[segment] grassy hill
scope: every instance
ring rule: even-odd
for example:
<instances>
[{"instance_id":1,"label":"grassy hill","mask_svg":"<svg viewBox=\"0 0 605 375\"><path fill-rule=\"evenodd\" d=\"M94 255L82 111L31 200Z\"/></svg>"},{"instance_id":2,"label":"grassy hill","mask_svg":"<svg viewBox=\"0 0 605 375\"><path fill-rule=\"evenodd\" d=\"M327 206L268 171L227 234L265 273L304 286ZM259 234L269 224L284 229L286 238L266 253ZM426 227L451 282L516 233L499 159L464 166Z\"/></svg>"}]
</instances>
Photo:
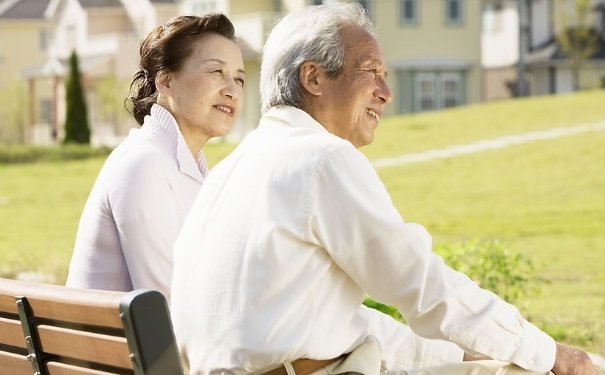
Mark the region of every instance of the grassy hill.
<instances>
[{"instance_id":1,"label":"grassy hill","mask_svg":"<svg viewBox=\"0 0 605 375\"><path fill-rule=\"evenodd\" d=\"M541 296L520 302L520 308L530 319L560 340L601 354L605 353L605 175L605 131L596 131L560 138L526 143L499 149L412 164L377 168L404 220L422 223L433 235L436 246L457 243L471 239L500 240L512 251L524 253L536 264L538 276L544 279ZM0 166L0 276L12 276L19 272L30 270L54 274L58 283L64 281L80 213L104 157L78 161ZM486 103L432 113L385 118L377 130L375 142L361 150L371 159L390 157L527 132L605 121L605 90L568 95ZM212 166L234 146L222 144L208 145L205 152Z\"/></svg>"}]
</instances>

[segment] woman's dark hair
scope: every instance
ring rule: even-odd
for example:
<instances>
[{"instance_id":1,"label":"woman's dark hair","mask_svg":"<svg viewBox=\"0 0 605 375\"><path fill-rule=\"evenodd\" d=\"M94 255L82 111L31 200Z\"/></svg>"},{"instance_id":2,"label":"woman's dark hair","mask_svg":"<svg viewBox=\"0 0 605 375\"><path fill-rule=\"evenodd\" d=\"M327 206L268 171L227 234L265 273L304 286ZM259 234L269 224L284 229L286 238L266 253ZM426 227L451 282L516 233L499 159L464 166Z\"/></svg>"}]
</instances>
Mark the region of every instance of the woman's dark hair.
<instances>
[{"instance_id":1,"label":"woman's dark hair","mask_svg":"<svg viewBox=\"0 0 605 375\"><path fill-rule=\"evenodd\" d=\"M236 42L234 27L230 20L223 14L215 13L201 16L186 15L173 18L163 25L153 30L140 44L140 57L139 70L134 74L130 87L131 94L125 101L125 105L139 125L143 125L144 117L150 114L152 105L156 102L158 93L155 83L155 78L159 73L174 72L180 70L184 61L192 52L193 41L205 33L216 33Z\"/></svg>"}]
</instances>

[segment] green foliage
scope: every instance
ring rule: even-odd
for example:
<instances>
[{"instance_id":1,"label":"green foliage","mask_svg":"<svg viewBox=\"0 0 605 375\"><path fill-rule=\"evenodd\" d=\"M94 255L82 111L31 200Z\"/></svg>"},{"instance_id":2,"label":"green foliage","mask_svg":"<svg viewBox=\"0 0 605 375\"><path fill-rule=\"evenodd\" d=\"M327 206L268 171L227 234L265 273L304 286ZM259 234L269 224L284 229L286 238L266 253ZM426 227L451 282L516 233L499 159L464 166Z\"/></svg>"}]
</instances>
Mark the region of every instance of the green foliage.
<instances>
[{"instance_id":1,"label":"green foliage","mask_svg":"<svg viewBox=\"0 0 605 375\"><path fill-rule=\"evenodd\" d=\"M371 308L373 308L386 314L390 316L403 323L405 321L398 309L393 306L388 305L378 302L374 300L367 296L364 300L363 304Z\"/></svg>"},{"instance_id":2,"label":"green foliage","mask_svg":"<svg viewBox=\"0 0 605 375\"><path fill-rule=\"evenodd\" d=\"M80 79L80 74L77 55L74 50L69 58L70 66L69 76L66 85L66 118L64 127L65 129L65 137L62 143L77 143L90 144L90 129L88 121L87 107Z\"/></svg>"},{"instance_id":3,"label":"green foliage","mask_svg":"<svg viewBox=\"0 0 605 375\"><path fill-rule=\"evenodd\" d=\"M124 101L129 94L129 88L130 84L129 80L118 79L115 75L111 74L98 81L96 86L98 117L100 121L111 124L126 123L133 119L126 109Z\"/></svg>"},{"instance_id":4,"label":"green foliage","mask_svg":"<svg viewBox=\"0 0 605 375\"><path fill-rule=\"evenodd\" d=\"M512 303L524 298L532 297L540 293L538 284L543 281L536 277L533 262L525 255L513 252L508 249L498 240L487 241L472 240L449 246L447 245L437 248L436 252L442 256L450 267L464 273L479 284L482 288L490 290L506 301Z\"/></svg>"},{"instance_id":5,"label":"green foliage","mask_svg":"<svg viewBox=\"0 0 605 375\"><path fill-rule=\"evenodd\" d=\"M557 36L557 41L563 55L570 59L573 79L574 89L581 89L580 84L580 69L585 62L597 52L599 41L599 33L592 26L589 16L592 12L591 0L574 0L572 3L573 10L569 11L560 11L555 19L558 24L559 28L563 30ZM566 4L563 0L559 0L558 7L563 8Z\"/></svg>"},{"instance_id":6,"label":"green foliage","mask_svg":"<svg viewBox=\"0 0 605 375\"><path fill-rule=\"evenodd\" d=\"M70 160L76 160L108 155L113 150L108 147L92 147L86 144L69 143L57 146L49 147L43 147L28 145L0 145L0 164L14 164L38 162L54 162Z\"/></svg>"},{"instance_id":7,"label":"green foliage","mask_svg":"<svg viewBox=\"0 0 605 375\"><path fill-rule=\"evenodd\" d=\"M513 303L520 299L538 295L540 290L538 284L543 281L535 276L533 262L523 254L511 252L500 242L496 240L488 241L471 240L453 245L447 245L436 248L435 252L443 257L446 263L452 268L464 273L479 284L482 288L490 290L508 302ZM377 302L370 298L366 298L364 304L390 315L400 321L404 321L399 311L394 307Z\"/></svg>"}]
</instances>

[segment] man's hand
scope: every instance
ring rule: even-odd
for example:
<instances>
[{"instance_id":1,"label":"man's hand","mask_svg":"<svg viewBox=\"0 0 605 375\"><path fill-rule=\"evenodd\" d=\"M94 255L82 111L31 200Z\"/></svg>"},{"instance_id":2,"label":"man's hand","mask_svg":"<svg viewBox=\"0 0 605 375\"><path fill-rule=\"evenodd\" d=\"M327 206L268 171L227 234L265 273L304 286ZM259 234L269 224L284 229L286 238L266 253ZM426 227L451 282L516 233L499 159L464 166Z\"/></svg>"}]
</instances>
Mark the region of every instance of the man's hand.
<instances>
[{"instance_id":1,"label":"man's hand","mask_svg":"<svg viewBox=\"0 0 605 375\"><path fill-rule=\"evenodd\" d=\"M473 361L486 360L490 360L493 359L487 356L478 356L472 355L466 352L465 352L463 357L463 361Z\"/></svg>"},{"instance_id":2,"label":"man's hand","mask_svg":"<svg viewBox=\"0 0 605 375\"><path fill-rule=\"evenodd\" d=\"M598 374L589 356L584 352L575 348L567 347L557 343L556 357L554 366L552 372L556 375L598 375Z\"/></svg>"}]
</instances>

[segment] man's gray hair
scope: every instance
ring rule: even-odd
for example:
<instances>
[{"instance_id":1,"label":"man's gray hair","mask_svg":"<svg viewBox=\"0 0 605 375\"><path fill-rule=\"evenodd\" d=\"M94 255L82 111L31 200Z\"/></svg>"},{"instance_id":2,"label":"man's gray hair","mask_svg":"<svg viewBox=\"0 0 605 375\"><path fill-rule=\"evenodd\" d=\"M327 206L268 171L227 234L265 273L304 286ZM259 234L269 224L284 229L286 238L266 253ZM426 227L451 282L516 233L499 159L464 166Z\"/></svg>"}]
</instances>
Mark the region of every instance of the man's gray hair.
<instances>
[{"instance_id":1,"label":"man's gray hair","mask_svg":"<svg viewBox=\"0 0 605 375\"><path fill-rule=\"evenodd\" d=\"M306 61L314 61L319 64L328 76L335 76L340 72L344 62L345 52L339 31L343 26L353 24L361 27L374 34L373 27L362 6L357 3L338 3L329 5L308 6L287 15L277 23L270 33L263 49L260 78L261 111L263 115L272 106L287 105L301 108L303 103L303 91L299 78L299 67Z\"/></svg>"}]
</instances>

